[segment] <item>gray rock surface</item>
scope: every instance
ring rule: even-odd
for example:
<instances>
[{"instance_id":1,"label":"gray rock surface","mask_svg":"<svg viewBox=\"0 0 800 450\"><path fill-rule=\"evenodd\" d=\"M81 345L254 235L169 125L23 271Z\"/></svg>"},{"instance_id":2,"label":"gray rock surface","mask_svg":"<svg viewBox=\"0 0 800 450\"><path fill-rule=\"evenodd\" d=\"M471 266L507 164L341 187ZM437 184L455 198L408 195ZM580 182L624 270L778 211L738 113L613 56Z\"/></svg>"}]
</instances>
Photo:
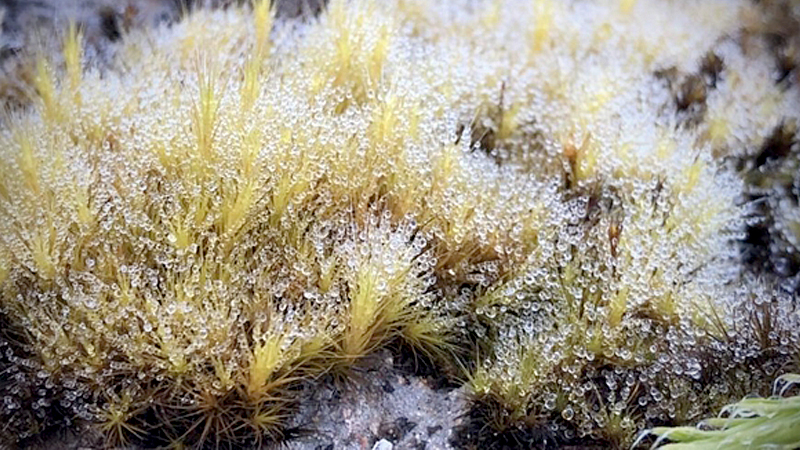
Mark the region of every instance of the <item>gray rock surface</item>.
<instances>
[{"instance_id":1,"label":"gray rock surface","mask_svg":"<svg viewBox=\"0 0 800 450\"><path fill-rule=\"evenodd\" d=\"M464 393L457 389L434 389L426 378L405 375L393 367L392 356L387 350L366 361L363 367L355 371L352 382L347 382L343 387L333 383L321 382L318 387L309 390L292 425L316 430L312 435L289 444L289 449L306 450L336 450L340 449L369 450L382 439L392 444L395 450L442 450L452 448L448 443L454 427L459 423L459 416L465 412L466 403Z\"/></svg>"}]
</instances>

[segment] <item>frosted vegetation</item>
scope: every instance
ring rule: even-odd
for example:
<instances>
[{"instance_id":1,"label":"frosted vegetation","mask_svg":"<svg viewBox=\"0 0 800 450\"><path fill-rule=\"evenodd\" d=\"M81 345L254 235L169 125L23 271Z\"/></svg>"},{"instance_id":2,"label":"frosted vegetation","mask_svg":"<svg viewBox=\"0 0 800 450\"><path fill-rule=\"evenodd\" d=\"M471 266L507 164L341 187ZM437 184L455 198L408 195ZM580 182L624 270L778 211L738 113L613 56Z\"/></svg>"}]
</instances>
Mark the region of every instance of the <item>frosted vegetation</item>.
<instances>
[{"instance_id":1,"label":"frosted vegetation","mask_svg":"<svg viewBox=\"0 0 800 450\"><path fill-rule=\"evenodd\" d=\"M746 49L734 39L755 11L749 2L632 0L584 2L494 0L449 2L333 0L319 18L302 21L274 20L267 2L228 10L198 11L168 28L130 32L103 63L85 55L79 30L66 31L60 53L35 59L29 108L7 115L0 129L0 436L15 442L62 422L86 421L102 432L109 447L129 442L237 445L279 440L300 384L326 373L344 374L364 356L392 342L404 342L449 370L460 367L476 405L489 405L492 430L540 428L559 442L593 440L621 447L630 445L640 431L657 425L691 424L750 393L767 393L776 376L796 368L800 330L795 296L766 278L743 271L738 243L760 216L743 195L753 184L730 160L756 154L778 126L793 134L800 116L797 86L777 86L766 48ZM800 213L790 197L772 197L779 250L794 253L800 246ZM798 178L788 162L780 171L790 184ZM692 78L702 93L680 81ZM757 189L774 190L767 179Z\"/></svg>"}]
</instances>

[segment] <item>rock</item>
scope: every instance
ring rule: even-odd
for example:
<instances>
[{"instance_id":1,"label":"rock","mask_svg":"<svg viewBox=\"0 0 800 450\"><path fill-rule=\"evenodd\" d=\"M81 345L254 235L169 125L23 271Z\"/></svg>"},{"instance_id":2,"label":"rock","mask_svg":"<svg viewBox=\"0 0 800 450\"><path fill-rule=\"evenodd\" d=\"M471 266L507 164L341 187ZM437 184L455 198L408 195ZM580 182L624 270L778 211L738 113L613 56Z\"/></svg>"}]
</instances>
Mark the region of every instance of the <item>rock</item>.
<instances>
[{"instance_id":1,"label":"rock","mask_svg":"<svg viewBox=\"0 0 800 450\"><path fill-rule=\"evenodd\" d=\"M385 439L382 439L375 443L375 444L372 449L373 450L392 450L393 448L393 444Z\"/></svg>"},{"instance_id":2,"label":"rock","mask_svg":"<svg viewBox=\"0 0 800 450\"><path fill-rule=\"evenodd\" d=\"M376 434L381 438L388 439L394 442L397 442L405 437L406 434L417 426L417 423L410 421L405 417L400 417L392 422L385 422L381 425Z\"/></svg>"}]
</instances>

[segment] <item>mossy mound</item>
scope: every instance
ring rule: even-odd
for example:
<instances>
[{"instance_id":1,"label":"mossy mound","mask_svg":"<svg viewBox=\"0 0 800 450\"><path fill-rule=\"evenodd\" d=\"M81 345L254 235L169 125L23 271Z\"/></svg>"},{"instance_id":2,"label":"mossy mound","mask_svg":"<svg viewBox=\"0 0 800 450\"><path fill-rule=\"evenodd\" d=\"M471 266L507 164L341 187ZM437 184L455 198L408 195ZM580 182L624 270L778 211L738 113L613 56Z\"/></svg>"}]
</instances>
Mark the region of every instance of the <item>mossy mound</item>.
<instances>
[{"instance_id":1,"label":"mossy mound","mask_svg":"<svg viewBox=\"0 0 800 450\"><path fill-rule=\"evenodd\" d=\"M0 129L0 358L3 437L12 442L77 420L95 425L111 448L131 441L150 446L232 447L280 441L293 433L286 427L304 381L331 373L342 377L365 356L387 346L410 349L454 379L466 380L475 402L467 432L482 429L522 446L595 442L625 448L643 430L657 425L689 423L750 392L765 392L774 377L796 366L800 328L792 294L744 271L739 247L758 205L741 200L750 180L732 161L765 144L766 131L798 119L798 86L770 84L764 77L770 49L735 41L759 11L747 2L613 1L588 2L456 1L441 6L420 0L386 2L333 0L317 18L276 20L267 1L223 9L194 11L173 26L122 34L102 64L86 56L79 26L65 30L59 55L35 57L30 85L32 104L8 114ZM792 225L775 225L790 243Z\"/></svg>"}]
</instances>

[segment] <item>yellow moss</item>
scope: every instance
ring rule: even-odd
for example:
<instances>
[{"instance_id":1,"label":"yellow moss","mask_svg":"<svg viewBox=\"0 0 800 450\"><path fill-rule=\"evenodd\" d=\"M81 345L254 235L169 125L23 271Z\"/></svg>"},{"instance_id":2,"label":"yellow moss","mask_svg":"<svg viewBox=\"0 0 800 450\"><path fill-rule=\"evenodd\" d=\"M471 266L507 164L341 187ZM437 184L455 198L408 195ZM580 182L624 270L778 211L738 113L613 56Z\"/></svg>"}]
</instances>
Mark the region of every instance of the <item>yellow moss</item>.
<instances>
[{"instance_id":1,"label":"yellow moss","mask_svg":"<svg viewBox=\"0 0 800 450\"><path fill-rule=\"evenodd\" d=\"M624 14L630 14L637 2L637 0L620 0L620 11Z\"/></svg>"},{"instance_id":2,"label":"yellow moss","mask_svg":"<svg viewBox=\"0 0 800 450\"><path fill-rule=\"evenodd\" d=\"M81 186L78 186L76 182L74 185L75 199L75 207L78 219L83 226L88 226L94 222L94 215L90 207L87 189Z\"/></svg>"},{"instance_id":3,"label":"yellow moss","mask_svg":"<svg viewBox=\"0 0 800 450\"><path fill-rule=\"evenodd\" d=\"M602 43L612 37L613 33L613 29L611 24L606 22L599 25L595 31L595 40L598 44Z\"/></svg>"},{"instance_id":4,"label":"yellow moss","mask_svg":"<svg viewBox=\"0 0 800 450\"><path fill-rule=\"evenodd\" d=\"M500 19L502 3L498 0L494 0L486 9L486 11L481 17L481 26L487 28L491 29L493 27L497 26Z\"/></svg>"},{"instance_id":5,"label":"yellow moss","mask_svg":"<svg viewBox=\"0 0 800 450\"><path fill-rule=\"evenodd\" d=\"M221 358L216 357L212 359L212 363L214 368L214 374L216 378L224 389L229 389L234 386L233 374L233 370L228 366L225 363Z\"/></svg>"},{"instance_id":6,"label":"yellow moss","mask_svg":"<svg viewBox=\"0 0 800 450\"><path fill-rule=\"evenodd\" d=\"M522 104L517 103L512 105L506 110L502 111L500 123L497 133L497 139L502 141L510 138L519 127L518 116L522 108Z\"/></svg>"},{"instance_id":7,"label":"yellow moss","mask_svg":"<svg viewBox=\"0 0 800 450\"><path fill-rule=\"evenodd\" d=\"M80 96L78 90L82 81L83 69L82 65L83 61L82 48L82 33L77 27L74 21L71 21L63 44L63 52L67 76L69 84L68 87L74 93L75 103L80 105Z\"/></svg>"},{"instance_id":8,"label":"yellow moss","mask_svg":"<svg viewBox=\"0 0 800 450\"><path fill-rule=\"evenodd\" d=\"M268 435L279 434L283 424L287 418L284 405L280 404L270 404L260 403L254 408L249 422L258 429L263 434Z\"/></svg>"},{"instance_id":9,"label":"yellow moss","mask_svg":"<svg viewBox=\"0 0 800 450\"><path fill-rule=\"evenodd\" d=\"M233 193L225 197L221 207L221 217L220 234L224 235L234 233L243 223L246 216L254 202L257 188L255 181L247 181L244 186L232 189Z\"/></svg>"},{"instance_id":10,"label":"yellow moss","mask_svg":"<svg viewBox=\"0 0 800 450\"><path fill-rule=\"evenodd\" d=\"M173 222L170 228L170 233L167 238L175 248L184 249L194 242L191 229L184 222L181 217L176 217Z\"/></svg>"},{"instance_id":11,"label":"yellow moss","mask_svg":"<svg viewBox=\"0 0 800 450\"><path fill-rule=\"evenodd\" d=\"M617 327L622 320L623 315L627 312L627 301L629 290L626 286L615 294L609 306L609 311L607 320L610 326Z\"/></svg>"},{"instance_id":12,"label":"yellow moss","mask_svg":"<svg viewBox=\"0 0 800 450\"><path fill-rule=\"evenodd\" d=\"M279 334L272 334L261 344L257 344L253 349L250 360L249 371L246 388L248 397L252 399L257 399L267 393L263 390L282 361L283 355L282 347L284 344L284 338Z\"/></svg>"},{"instance_id":13,"label":"yellow moss","mask_svg":"<svg viewBox=\"0 0 800 450\"><path fill-rule=\"evenodd\" d=\"M248 58L243 67L243 74L244 80L241 87L242 107L242 112L249 110L255 102L261 87L261 71L262 61L255 55L248 56Z\"/></svg>"},{"instance_id":14,"label":"yellow moss","mask_svg":"<svg viewBox=\"0 0 800 450\"><path fill-rule=\"evenodd\" d=\"M730 133L729 125L726 118L719 116L708 118L707 134L709 141L715 146L719 146L726 142Z\"/></svg>"},{"instance_id":15,"label":"yellow moss","mask_svg":"<svg viewBox=\"0 0 800 450\"><path fill-rule=\"evenodd\" d=\"M542 50L548 41L554 17L554 3L550 0L533 0L534 22L530 32L531 48L533 52L538 52Z\"/></svg>"},{"instance_id":16,"label":"yellow moss","mask_svg":"<svg viewBox=\"0 0 800 450\"><path fill-rule=\"evenodd\" d=\"M384 102L376 109L375 118L372 122L371 127L374 142L379 144L387 141L394 136L397 132L400 111L403 107L402 102L396 96L389 94Z\"/></svg>"},{"instance_id":17,"label":"yellow moss","mask_svg":"<svg viewBox=\"0 0 800 450\"><path fill-rule=\"evenodd\" d=\"M7 278L9 274L10 268L9 269L10 264L7 260L7 255L2 250L0 247L0 287Z\"/></svg>"},{"instance_id":18,"label":"yellow moss","mask_svg":"<svg viewBox=\"0 0 800 450\"><path fill-rule=\"evenodd\" d=\"M345 355L349 357L361 357L369 350L373 337L374 326L377 319L381 305L381 297L377 290L377 275L372 267L368 265L358 271L353 287L354 292L351 299L348 326L344 336L342 348Z\"/></svg>"},{"instance_id":19,"label":"yellow moss","mask_svg":"<svg viewBox=\"0 0 800 450\"><path fill-rule=\"evenodd\" d=\"M135 437L140 438L144 436L145 432L142 428L136 426L130 423L138 411L133 407L132 400L130 393L126 391L121 398L112 398L98 411L99 421L97 428L104 434L106 445L112 447L128 445L131 438Z\"/></svg>"},{"instance_id":20,"label":"yellow moss","mask_svg":"<svg viewBox=\"0 0 800 450\"><path fill-rule=\"evenodd\" d=\"M699 181L704 168L704 164L701 160L697 160L692 164L685 169L684 174L684 179L682 184L676 187L682 192L688 192L693 190Z\"/></svg>"},{"instance_id":21,"label":"yellow moss","mask_svg":"<svg viewBox=\"0 0 800 450\"><path fill-rule=\"evenodd\" d=\"M253 20L255 27L255 43L251 53L244 64L243 71L244 80L241 87L242 105L242 110L247 111L250 109L257 98L261 88L262 68L270 52L270 34L274 20L275 14L275 9L269 0L256 0L253 6Z\"/></svg>"},{"instance_id":22,"label":"yellow moss","mask_svg":"<svg viewBox=\"0 0 800 450\"><path fill-rule=\"evenodd\" d=\"M37 233L32 239L30 243L30 248L34 264L39 275L46 280L52 279L55 275L57 270L53 256L52 251L50 233Z\"/></svg>"},{"instance_id":23,"label":"yellow moss","mask_svg":"<svg viewBox=\"0 0 800 450\"><path fill-rule=\"evenodd\" d=\"M269 50L269 45L270 33L272 29L276 11L274 6L270 0L255 0L253 7L253 20L255 24L255 36L256 44L254 53L261 58L266 57Z\"/></svg>"},{"instance_id":24,"label":"yellow moss","mask_svg":"<svg viewBox=\"0 0 800 450\"><path fill-rule=\"evenodd\" d=\"M53 122L58 123L61 119L61 111L56 98L56 89L49 64L45 58L40 56L37 60L35 75L33 81L33 85L36 90L38 96L42 103L43 109L43 115L47 118L49 122Z\"/></svg>"},{"instance_id":25,"label":"yellow moss","mask_svg":"<svg viewBox=\"0 0 800 450\"><path fill-rule=\"evenodd\" d=\"M324 360L325 357L331 354L330 349L333 343L333 340L327 332L319 332L309 339L303 342L299 349L299 354L297 359L301 361L314 363L318 360Z\"/></svg>"},{"instance_id":26,"label":"yellow moss","mask_svg":"<svg viewBox=\"0 0 800 450\"><path fill-rule=\"evenodd\" d=\"M401 336L415 347L437 355L442 355L443 351L451 347L443 333L435 317L426 316L422 316L403 325L401 332Z\"/></svg>"},{"instance_id":27,"label":"yellow moss","mask_svg":"<svg viewBox=\"0 0 800 450\"><path fill-rule=\"evenodd\" d=\"M599 89L583 103L580 106L579 114L588 114L590 115L598 113L611 100L618 95L617 88L611 81L603 84L603 88Z\"/></svg>"},{"instance_id":28,"label":"yellow moss","mask_svg":"<svg viewBox=\"0 0 800 450\"><path fill-rule=\"evenodd\" d=\"M217 84L217 76L212 69L205 67L200 69L199 77L199 98L193 112L193 121L197 145L195 165L195 172L199 175L204 173L215 160L214 139L219 107L219 94Z\"/></svg>"},{"instance_id":29,"label":"yellow moss","mask_svg":"<svg viewBox=\"0 0 800 450\"><path fill-rule=\"evenodd\" d=\"M585 180L591 178L594 173L597 163L598 153L595 149L590 135L587 135L578 151L576 162L576 178L579 180Z\"/></svg>"}]
</instances>

